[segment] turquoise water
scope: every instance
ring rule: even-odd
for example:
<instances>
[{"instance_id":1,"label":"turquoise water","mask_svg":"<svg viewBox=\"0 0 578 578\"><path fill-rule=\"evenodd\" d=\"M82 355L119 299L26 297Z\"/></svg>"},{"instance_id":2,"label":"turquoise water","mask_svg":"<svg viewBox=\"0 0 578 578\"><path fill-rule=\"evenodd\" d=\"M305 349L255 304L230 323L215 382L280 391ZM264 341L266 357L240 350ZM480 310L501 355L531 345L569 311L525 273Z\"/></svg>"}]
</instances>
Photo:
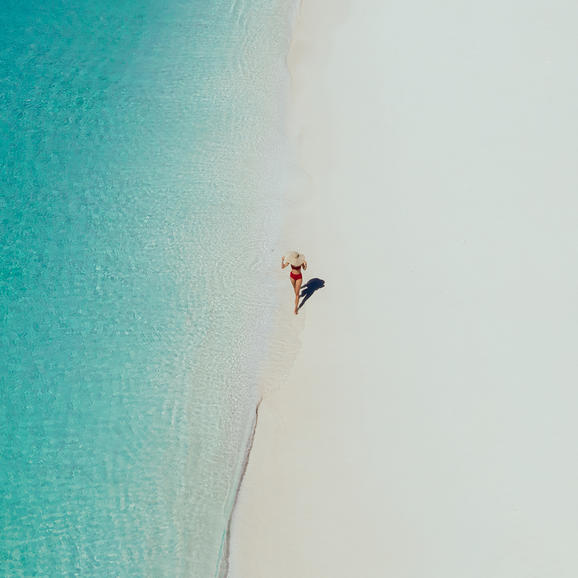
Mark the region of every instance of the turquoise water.
<instances>
[{"instance_id":1,"label":"turquoise water","mask_svg":"<svg viewBox=\"0 0 578 578\"><path fill-rule=\"evenodd\" d=\"M119 0L106 3L83 0L6 1L0 14L0 212L1 218L0 341L0 575L216 576L222 566L225 536L256 401L255 382L272 304L265 274L278 220L283 162L281 94L285 88L284 56L289 36L290 1Z\"/></svg>"}]
</instances>

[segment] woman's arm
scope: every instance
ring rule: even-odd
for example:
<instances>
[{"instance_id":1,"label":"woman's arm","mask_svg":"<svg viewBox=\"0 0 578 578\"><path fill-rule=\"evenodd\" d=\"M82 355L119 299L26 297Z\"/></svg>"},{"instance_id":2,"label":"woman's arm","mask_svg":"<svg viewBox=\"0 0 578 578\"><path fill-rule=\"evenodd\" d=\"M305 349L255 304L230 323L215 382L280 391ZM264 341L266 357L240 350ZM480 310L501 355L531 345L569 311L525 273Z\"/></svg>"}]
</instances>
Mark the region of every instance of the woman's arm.
<instances>
[{"instance_id":1,"label":"woman's arm","mask_svg":"<svg viewBox=\"0 0 578 578\"><path fill-rule=\"evenodd\" d=\"M282 258L281 264L281 268L283 269L286 268L289 264L290 263L285 263L284 259L284 255Z\"/></svg>"},{"instance_id":2,"label":"woman's arm","mask_svg":"<svg viewBox=\"0 0 578 578\"><path fill-rule=\"evenodd\" d=\"M306 270L307 270L307 263L305 260L303 263L303 269Z\"/></svg>"}]
</instances>

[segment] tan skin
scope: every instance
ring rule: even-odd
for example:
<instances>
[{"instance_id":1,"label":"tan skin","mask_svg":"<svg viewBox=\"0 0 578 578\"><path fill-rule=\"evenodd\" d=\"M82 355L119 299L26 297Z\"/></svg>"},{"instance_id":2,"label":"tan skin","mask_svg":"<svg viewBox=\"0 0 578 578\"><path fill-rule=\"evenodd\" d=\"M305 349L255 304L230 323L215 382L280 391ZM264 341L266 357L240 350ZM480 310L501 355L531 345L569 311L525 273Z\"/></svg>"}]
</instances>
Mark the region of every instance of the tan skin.
<instances>
[{"instance_id":1,"label":"tan skin","mask_svg":"<svg viewBox=\"0 0 578 578\"><path fill-rule=\"evenodd\" d=\"M296 315L298 314L299 296L302 283L302 278L296 279L290 277L290 280L295 292L295 305L294 312ZM281 268L284 269L288 266L290 266L290 262L285 262L285 259L283 255L281 264ZM305 270L307 269L307 263L308 262L304 261L301 267ZM297 272L297 270L294 271Z\"/></svg>"}]
</instances>

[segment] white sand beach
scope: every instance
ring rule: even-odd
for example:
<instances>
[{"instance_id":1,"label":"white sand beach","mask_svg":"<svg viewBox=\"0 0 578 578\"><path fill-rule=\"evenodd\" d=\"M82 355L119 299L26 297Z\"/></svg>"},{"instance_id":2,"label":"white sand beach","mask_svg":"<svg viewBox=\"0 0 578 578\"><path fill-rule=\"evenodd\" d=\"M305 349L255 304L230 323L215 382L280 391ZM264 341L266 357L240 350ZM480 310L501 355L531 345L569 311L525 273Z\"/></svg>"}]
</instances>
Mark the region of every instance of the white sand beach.
<instances>
[{"instance_id":1,"label":"white sand beach","mask_svg":"<svg viewBox=\"0 0 578 578\"><path fill-rule=\"evenodd\" d=\"M280 287L278 331L263 379L263 395L254 442L233 518L229 574L234 578L472 577L574 577L578 575L577 347L578 343L578 170L578 81L574 61L578 43L573 27L578 10L574 5L516 1L475 4L459 3L303 0L288 61L292 77L289 132L298 149L302 175L289 192L291 206L278 251L302 250L310 265L304 280L314 277L326 282L294 317L287 270L275 270Z\"/></svg>"}]
</instances>

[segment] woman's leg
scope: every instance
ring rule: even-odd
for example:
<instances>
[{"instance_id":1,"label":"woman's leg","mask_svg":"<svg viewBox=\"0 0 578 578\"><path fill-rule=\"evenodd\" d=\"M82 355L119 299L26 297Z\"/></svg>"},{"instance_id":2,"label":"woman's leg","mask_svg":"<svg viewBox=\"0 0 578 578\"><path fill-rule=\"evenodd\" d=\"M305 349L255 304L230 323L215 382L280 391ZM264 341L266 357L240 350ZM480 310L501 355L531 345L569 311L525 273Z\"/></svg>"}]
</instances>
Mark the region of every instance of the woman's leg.
<instances>
[{"instance_id":1,"label":"woman's leg","mask_svg":"<svg viewBox=\"0 0 578 578\"><path fill-rule=\"evenodd\" d=\"M302 278L300 278L295 281L294 285L295 293L295 305L294 314L298 314L299 299L300 291L302 283Z\"/></svg>"}]
</instances>

